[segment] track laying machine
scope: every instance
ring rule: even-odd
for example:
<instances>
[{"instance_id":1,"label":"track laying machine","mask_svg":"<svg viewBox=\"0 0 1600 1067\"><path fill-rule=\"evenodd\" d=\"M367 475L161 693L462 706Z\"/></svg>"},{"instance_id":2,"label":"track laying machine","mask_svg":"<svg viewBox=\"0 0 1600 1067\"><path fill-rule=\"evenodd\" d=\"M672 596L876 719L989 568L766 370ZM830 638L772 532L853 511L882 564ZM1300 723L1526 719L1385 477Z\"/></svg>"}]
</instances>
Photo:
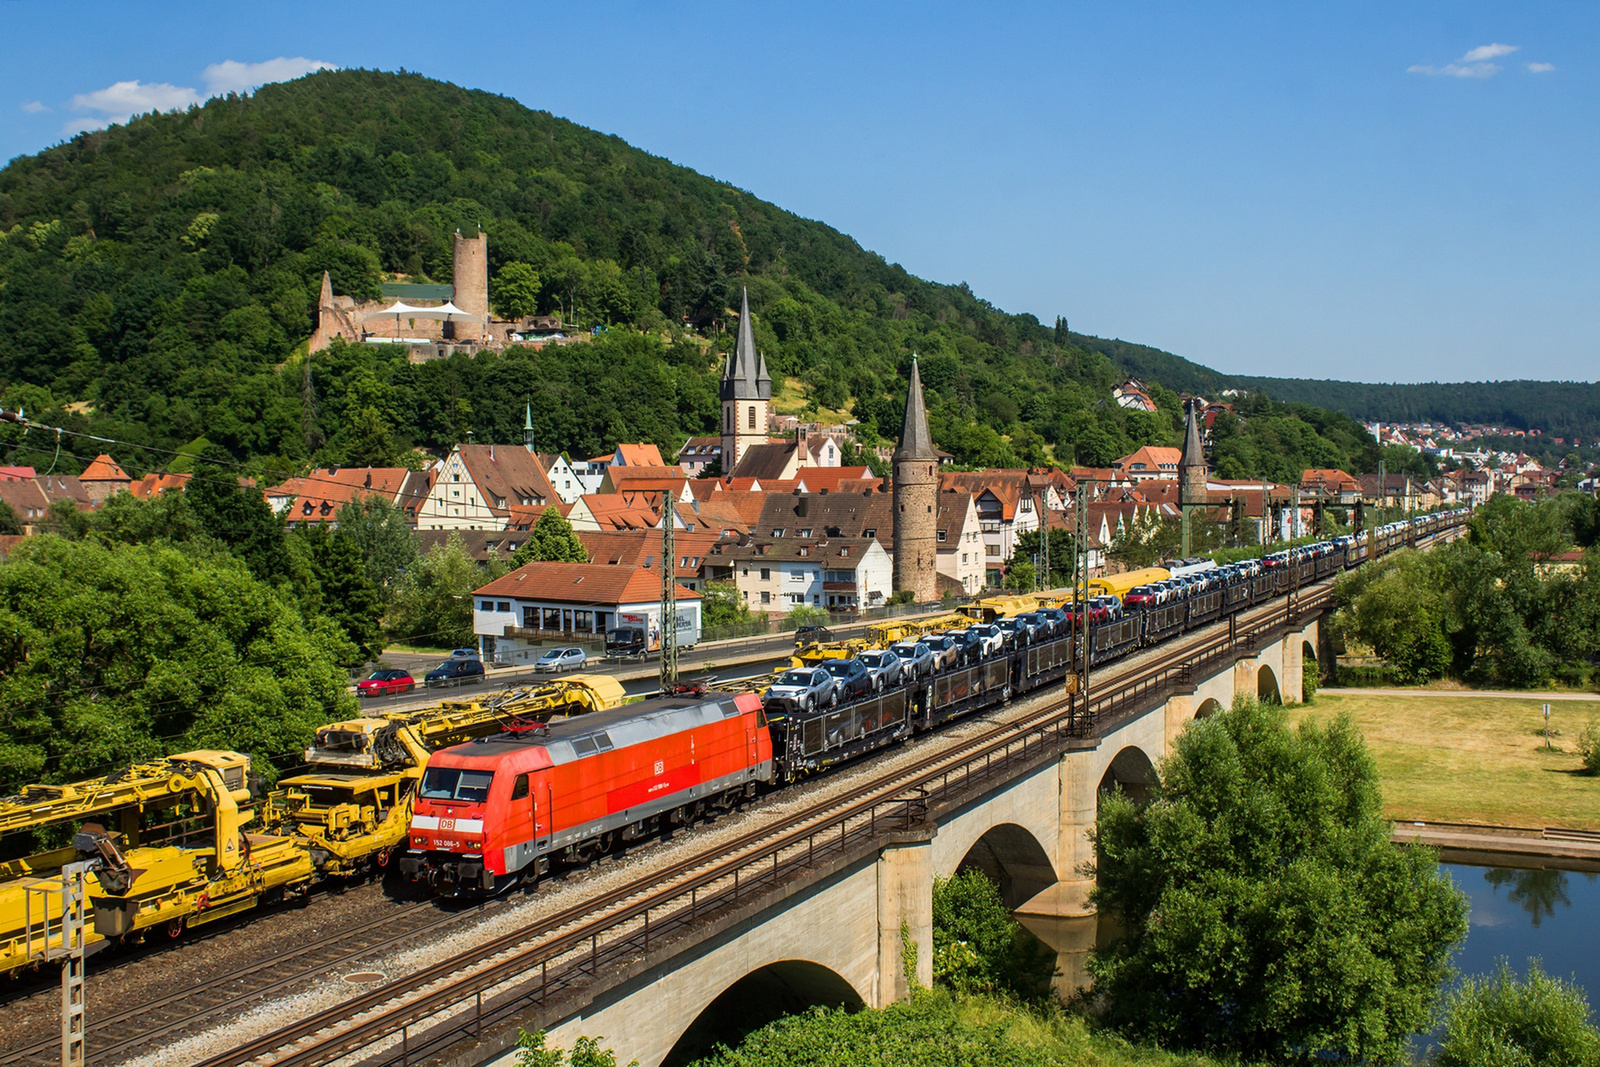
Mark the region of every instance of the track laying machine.
<instances>
[{"instance_id":1,"label":"track laying machine","mask_svg":"<svg viewBox=\"0 0 1600 1067\"><path fill-rule=\"evenodd\" d=\"M107 878L104 871L87 875L86 892L92 925L85 933L85 946L92 951L112 939L138 937L158 926L175 938L183 929L250 908L262 901L304 891L313 879L313 866L305 843L286 837L244 832L254 818L249 756L225 751L193 751L135 765L110 775L67 785L31 785L20 795L0 800L0 835L17 842L60 837L95 817L111 821L125 868L117 878ZM54 898L62 866L81 858L77 843L15 857L0 864L0 974L56 957L61 949L60 899Z\"/></svg>"},{"instance_id":2,"label":"track laying machine","mask_svg":"<svg viewBox=\"0 0 1600 1067\"><path fill-rule=\"evenodd\" d=\"M610 709L624 702L622 687L614 678L576 675L479 699L325 725L305 755L312 772L285 779L258 809L249 756L230 751L194 751L140 763L103 777L62 785L32 785L16 796L0 798L0 975L61 958L62 946L62 868L90 854L103 862L85 875L87 952L117 941L139 940L156 928L174 939L191 927L307 891L319 879L381 868L398 845L403 850L415 791L431 751L497 732L510 723Z\"/></svg>"}]
</instances>

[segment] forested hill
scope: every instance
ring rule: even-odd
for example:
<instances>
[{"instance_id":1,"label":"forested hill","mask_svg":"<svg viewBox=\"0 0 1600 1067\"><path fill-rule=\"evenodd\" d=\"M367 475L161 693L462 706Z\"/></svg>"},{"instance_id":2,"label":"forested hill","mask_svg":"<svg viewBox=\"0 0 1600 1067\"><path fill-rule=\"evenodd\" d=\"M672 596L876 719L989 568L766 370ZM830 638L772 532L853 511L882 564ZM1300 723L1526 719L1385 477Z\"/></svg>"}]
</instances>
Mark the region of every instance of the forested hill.
<instances>
[{"instance_id":1,"label":"forested hill","mask_svg":"<svg viewBox=\"0 0 1600 1067\"><path fill-rule=\"evenodd\" d=\"M1451 424L1495 424L1514 429L1540 429L1555 436L1580 436L1586 441L1600 437L1600 382L1555 382L1520 380L1485 382L1394 384L1229 375L1155 348L1124 341L1072 334L1074 344L1105 355L1133 376L1158 380L1172 389L1212 395L1228 387L1263 392L1277 400L1325 407L1362 421L1401 422L1433 421Z\"/></svg>"},{"instance_id":2,"label":"forested hill","mask_svg":"<svg viewBox=\"0 0 1600 1067\"><path fill-rule=\"evenodd\" d=\"M1175 394L1155 388L1160 413L1124 412L1108 394L1124 372L1115 355L1029 315L1007 315L960 286L922 281L824 224L800 218L745 192L512 100L403 73L323 72L172 114L146 116L10 163L0 177L0 400L48 423L129 442L108 449L131 470L180 469L210 442L271 475L313 463L392 463L466 439L520 441L524 403L533 403L538 447L592 455L620 440L648 440L673 449L686 435L716 432L718 359L729 345L740 286L749 286L758 339L780 389L777 408L861 419L866 436L895 433L911 354L920 353L935 440L965 464L1105 463L1142 443L1176 443L1180 416ZM304 362L321 273L330 271L336 291L372 298L383 280L449 281L453 231L487 231L496 308L555 314L606 330L593 342L539 352L519 349L414 366L378 346L340 346ZM1217 461L1222 474L1293 478L1306 465L1370 467L1377 455L1353 421L1309 407L1257 405ZM57 442L0 429L6 460L73 471L102 446L69 435Z\"/></svg>"}]
</instances>

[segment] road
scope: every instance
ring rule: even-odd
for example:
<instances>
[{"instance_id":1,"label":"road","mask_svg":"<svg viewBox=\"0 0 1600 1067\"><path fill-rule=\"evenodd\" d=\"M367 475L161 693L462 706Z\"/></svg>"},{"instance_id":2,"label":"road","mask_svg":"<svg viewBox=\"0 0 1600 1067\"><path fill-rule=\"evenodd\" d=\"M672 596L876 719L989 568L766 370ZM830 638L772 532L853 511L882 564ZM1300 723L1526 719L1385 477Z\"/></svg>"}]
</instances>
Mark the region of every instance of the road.
<instances>
[{"instance_id":1,"label":"road","mask_svg":"<svg viewBox=\"0 0 1600 1067\"><path fill-rule=\"evenodd\" d=\"M686 679L708 675L730 678L747 677L767 673L785 665L794 646L793 632L786 632L706 643L680 655L680 675ZM364 699L363 707L385 711L400 710L431 705L445 699L526 684L555 676L535 673L530 666L492 668L483 685L425 691L420 682L425 673L444 659L443 654L394 653L381 657L382 666L407 669L420 684L414 693ZM584 673L609 675L620 679L629 697L655 691L660 661L612 661L591 657ZM829 628L840 639L857 636L880 619ZM904 616L898 622L948 613L942 610L922 615Z\"/></svg>"}]
</instances>

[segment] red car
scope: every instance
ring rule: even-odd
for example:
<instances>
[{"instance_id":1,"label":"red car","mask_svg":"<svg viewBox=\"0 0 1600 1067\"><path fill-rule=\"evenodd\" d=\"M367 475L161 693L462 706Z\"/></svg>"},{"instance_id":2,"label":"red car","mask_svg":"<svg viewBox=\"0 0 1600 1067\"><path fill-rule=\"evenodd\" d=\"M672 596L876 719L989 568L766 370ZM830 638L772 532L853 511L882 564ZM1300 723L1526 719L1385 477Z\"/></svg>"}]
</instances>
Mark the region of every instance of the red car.
<instances>
[{"instance_id":1,"label":"red car","mask_svg":"<svg viewBox=\"0 0 1600 1067\"><path fill-rule=\"evenodd\" d=\"M361 697L374 697L392 694L412 692L416 687L416 681L407 671L398 669L384 669L375 671L367 678L357 684L357 695Z\"/></svg>"}]
</instances>

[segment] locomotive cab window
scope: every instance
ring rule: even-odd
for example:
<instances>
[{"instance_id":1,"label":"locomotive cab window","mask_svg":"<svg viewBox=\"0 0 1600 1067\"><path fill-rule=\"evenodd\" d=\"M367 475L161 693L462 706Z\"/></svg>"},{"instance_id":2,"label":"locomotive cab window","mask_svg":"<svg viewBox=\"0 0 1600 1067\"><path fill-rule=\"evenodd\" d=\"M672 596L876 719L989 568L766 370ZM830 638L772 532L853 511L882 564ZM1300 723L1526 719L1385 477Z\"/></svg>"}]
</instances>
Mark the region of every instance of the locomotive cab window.
<instances>
[{"instance_id":1,"label":"locomotive cab window","mask_svg":"<svg viewBox=\"0 0 1600 1067\"><path fill-rule=\"evenodd\" d=\"M421 795L424 799L453 800L475 803L486 801L494 772L448 768L430 768L424 772Z\"/></svg>"},{"instance_id":2,"label":"locomotive cab window","mask_svg":"<svg viewBox=\"0 0 1600 1067\"><path fill-rule=\"evenodd\" d=\"M528 775L525 773L517 776L514 782L511 799L515 800L527 797L529 793L529 786Z\"/></svg>"}]
</instances>

